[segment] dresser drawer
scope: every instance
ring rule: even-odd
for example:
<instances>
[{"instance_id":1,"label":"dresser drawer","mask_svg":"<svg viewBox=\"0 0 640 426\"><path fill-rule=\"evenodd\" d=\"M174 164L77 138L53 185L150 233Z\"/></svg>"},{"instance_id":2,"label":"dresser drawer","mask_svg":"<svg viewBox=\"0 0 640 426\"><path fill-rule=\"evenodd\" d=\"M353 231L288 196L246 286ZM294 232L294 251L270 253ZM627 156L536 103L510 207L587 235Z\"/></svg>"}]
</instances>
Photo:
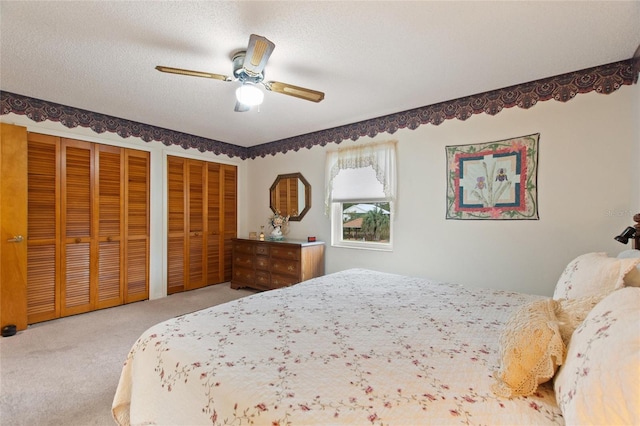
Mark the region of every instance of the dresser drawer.
<instances>
[{"instance_id":1,"label":"dresser drawer","mask_svg":"<svg viewBox=\"0 0 640 426\"><path fill-rule=\"evenodd\" d=\"M254 257L250 255L246 254L244 254L241 252L236 252L235 254L234 252L233 262L233 266L236 267L253 268L254 266Z\"/></svg>"},{"instance_id":2,"label":"dresser drawer","mask_svg":"<svg viewBox=\"0 0 640 426\"><path fill-rule=\"evenodd\" d=\"M260 244L255 247L255 251L256 255L259 255L268 256L270 251L270 247L264 244Z\"/></svg>"},{"instance_id":3,"label":"dresser drawer","mask_svg":"<svg viewBox=\"0 0 640 426\"><path fill-rule=\"evenodd\" d=\"M253 285L255 280L255 272L251 269L238 267L234 265L233 272L233 282L241 284Z\"/></svg>"},{"instance_id":4,"label":"dresser drawer","mask_svg":"<svg viewBox=\"0 0 640 426\"><path fill-rule=\"evenodd\" d=\"M261 271L256 271L255 274L255 278L254 282L256 286L260 287L262 289L271 289L271 281L270 274L269 272Z\"/></svg>"},{"instance_id":5,"label":"dresser drawer","mask_svg":"<svg viewBox=\"0 0 640 426\"><path fill-rule=\"evenodd\" d=\"M274 289L293 285L299 282L299 281L296 277L277 274L271 274L271 288Z\"/></svg>"},{"instance_id":6,"label":"dresser drawer","mask_svg":"<svg viewBox=\"0 0 640 426\"><path fill-rule=\"evenodd\" d=\"M295 276L296 280L299 275L300 271L300 262L296 260L292 260L276 258L271 258L271 271L274 273Z\"/></svg>"},{"instance_id":7,"label":"dresser drawer","mask_svg":"<svg viewBox=\"0 0 640 426\"><path fill-rule=\"evenodd\" d=\"M265 256L255 256L255 265L256 269L269 271L269 268L270 264L269 257Z\"/></svg>"},{"instance_id":8,"label":"dresser drawer","mask_svg":"<svg viewBox=\"0 0 640 426\"><path fill-rule=\"evenodd\" d=\"M235 243L234 242L233 249L234 253L243 253L253 255L254 251L254 246L249 244Z\"/></svg>"},{"instance_id":9,"label":"dresser drawer","mask_svg":"<svg viewBox=\"0 0 640 426\"><path fill-rule=\"evenodd\" d=\"M284 259L300 260L300 248L281 246L283 247L271 247L271 256Z\"/></svg>"}]
</instances>

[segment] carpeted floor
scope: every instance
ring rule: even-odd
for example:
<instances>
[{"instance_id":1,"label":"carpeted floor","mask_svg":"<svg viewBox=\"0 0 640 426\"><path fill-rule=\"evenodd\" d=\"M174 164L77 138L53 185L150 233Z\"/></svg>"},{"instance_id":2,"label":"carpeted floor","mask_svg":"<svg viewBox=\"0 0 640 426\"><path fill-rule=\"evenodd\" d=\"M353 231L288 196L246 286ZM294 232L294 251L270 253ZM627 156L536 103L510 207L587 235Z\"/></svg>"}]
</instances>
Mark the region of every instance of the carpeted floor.
<instances>
[{"instance_id":1,"label":"carpeted floor","mask_svg":"<svg viewBox=\"0 0 640 426\"><path fill-rule=\"evenodd\" d=\"M233 290L225 283L149 301L145 301L36 324L12 337L0 338L0 426L30 425L115 425L111 415L111 404L119 378L123 362L131 347L141 333L154 324L176 316L253 294L251 290Z\"/></svg>"}]
</instances>

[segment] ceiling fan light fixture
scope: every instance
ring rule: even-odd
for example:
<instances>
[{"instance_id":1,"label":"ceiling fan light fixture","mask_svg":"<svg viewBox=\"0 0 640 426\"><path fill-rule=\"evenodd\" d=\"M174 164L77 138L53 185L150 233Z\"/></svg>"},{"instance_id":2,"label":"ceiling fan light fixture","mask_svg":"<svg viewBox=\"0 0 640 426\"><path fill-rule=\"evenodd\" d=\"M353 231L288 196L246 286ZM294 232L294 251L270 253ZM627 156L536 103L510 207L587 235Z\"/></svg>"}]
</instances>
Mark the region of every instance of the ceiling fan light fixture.
<instances>
[{"instance_id":1,"label":"ceiling fan light fixture","mask_svg":"<svg viewBox=\"0 0 640 426\"><path fill-rule=\"evenodd\" d=\"M245 105L249 106L253 106L260 105L263 101L264 97L264 93L260 89L254 85L249 83L245 83L236 90L236 97L239 102Z\"/></svg>"},{"instance_id":2,"label":"ceiling fan light fixture","mask_svg":"<svg viewBox=\"0 0 640 426\"><path fill-rule=\"evenodd\" d=\"M262 36L251 34L246 50L240 50L235 52L232 57L233 71L233 77L224 75L192 70L162 66L156 66L157 70L162 72L196 77L200 77L221 80L227 82L240 82L241 86L236 89L236 103L234 111L239 112L249 111L252 107L260 105L264 99L264 91L257 86L261 84L265 90L283 94L308 101L319 102L324 99L325 93L310 89L276 81L264 81L264 69L269 58L275 47L274 43Z\"/></svg>"}]
</instances>

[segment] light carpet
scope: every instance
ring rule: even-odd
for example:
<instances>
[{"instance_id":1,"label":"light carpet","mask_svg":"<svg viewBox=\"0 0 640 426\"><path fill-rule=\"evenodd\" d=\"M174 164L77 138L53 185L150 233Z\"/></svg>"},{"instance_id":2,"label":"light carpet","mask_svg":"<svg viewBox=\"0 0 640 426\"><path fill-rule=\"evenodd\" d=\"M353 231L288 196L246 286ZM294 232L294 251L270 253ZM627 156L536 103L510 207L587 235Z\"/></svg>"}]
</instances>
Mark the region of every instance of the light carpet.
<instances>
[{"instance_id":1,"label":"light carpet","mask_svg":"<svg viewBox=\"0 0 640 426\"><path fill-rule=\"evenodd\" d=\"M115 425L111 415L111 406L123 363L130 349L139 336L152 325L167 319L253 294L252 290L233 290L225 283L149 301L144 301L31 325L27 329L11 337L0 338L0 425L6 426L21 425L108 425Z\"/></svg>"}]
</instances>

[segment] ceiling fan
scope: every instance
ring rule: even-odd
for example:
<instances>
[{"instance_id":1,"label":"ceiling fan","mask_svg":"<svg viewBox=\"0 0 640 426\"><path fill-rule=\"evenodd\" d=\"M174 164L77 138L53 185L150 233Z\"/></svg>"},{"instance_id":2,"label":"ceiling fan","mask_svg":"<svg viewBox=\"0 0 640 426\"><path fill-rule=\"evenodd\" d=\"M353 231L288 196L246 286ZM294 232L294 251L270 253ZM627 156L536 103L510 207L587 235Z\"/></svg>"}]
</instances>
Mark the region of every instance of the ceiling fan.
<instances>
[{"instance_id":1,"label":"ceiling fan","mask_svg":"<svg viewBox=\"0 0 640 426\"><path fill-rule=\"evenodd\" d=\"M154 67L159 71L169 73L213 79L229 82L238 81L243 84L236 90L236 105L234 111L239 112L249 111L252 106L261 105L264 95L257 85L262 85L266 90L287 95L318 103L324 99L324 93L310 89L276 81L264 81L264 68L275 46L273 42L262 36L251 34L247 49L239 51L232 56L233 67L233 77L219 74L162 66Z\"/></svg>"}]
</instances>

